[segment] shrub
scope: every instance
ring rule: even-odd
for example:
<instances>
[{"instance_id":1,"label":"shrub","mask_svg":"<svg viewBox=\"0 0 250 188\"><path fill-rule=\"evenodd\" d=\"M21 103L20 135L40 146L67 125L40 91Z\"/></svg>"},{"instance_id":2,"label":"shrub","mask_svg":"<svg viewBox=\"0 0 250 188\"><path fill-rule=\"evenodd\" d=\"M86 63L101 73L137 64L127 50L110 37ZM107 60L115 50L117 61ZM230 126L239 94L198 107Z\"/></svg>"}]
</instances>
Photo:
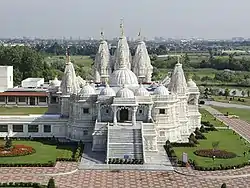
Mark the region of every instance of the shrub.
<instances>
[{"instance_id":1,"label":"shrub","mask_svg":"<svg viewBox=\"0 0 250 188\"><path fill-rule=\"evenodd\" d=\"M207 131L204 126L203 124L200 128L200 132L202 133L206 133Z\"/></svg>"},{"instance_id":2,"label":"shrub","mask_svg":"<svg viewBox=\"0 0 250 188\"><path fill-rule=\"evenodd\" d=\"M55 188L55 182L53 178L50 178L48 183L47 188Z\"/></svg>"},{"instance_id":3,"label":"shrub","mask_svg":"<svg viewBox=\"0 0 250 188\"><path fill-rule=\"evenodd\" d=\"M226 183L223 183L221 186L221 188L226 188L226 186L227 188Z\"/></svg>"},{"instance_id":4,"label":"shrub","mask_svg":"<svg viewBox=\"0 0 250 188\"><path fill-rule=\"evenodd\" d=\"M189 143L194 144L192 143L197 144L199 143L195 137L193 133L191 133L189 137Z\"/></svg>"},{"instance_id":5,"label":"shrub","mask_svg":"<svg viewBox=\"0 0 250 188\"><path fill-rule=\"evenodd\" d=\"M203 101L199 101L199 105L200 104L204 105L205 103L205 101L201 100Z\"/></svg>"}]
</instances>

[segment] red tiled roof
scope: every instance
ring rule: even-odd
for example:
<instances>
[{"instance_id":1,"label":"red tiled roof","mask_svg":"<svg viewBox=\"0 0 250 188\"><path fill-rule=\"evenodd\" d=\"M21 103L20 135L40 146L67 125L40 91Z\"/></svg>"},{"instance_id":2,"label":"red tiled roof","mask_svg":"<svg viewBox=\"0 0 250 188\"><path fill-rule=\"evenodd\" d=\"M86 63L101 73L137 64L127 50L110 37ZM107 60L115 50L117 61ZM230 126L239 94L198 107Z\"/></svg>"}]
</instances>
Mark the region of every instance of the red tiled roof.
<instances>
[{"instance_id":1,"label":"red tiled roof","mask_svg":"<svg viewBox=\"0 0 250 188\"><path fill-rule=\"evenodd\" d=\"M40 97L44 97L48 96L48 93L46 92L20 92L22 91L18 92L14 92L6 91L8 92L4 92L0 93L0 96L27 96L27 97L31 96L36 97L34 96Z\"/></svg>"}]
</instances>

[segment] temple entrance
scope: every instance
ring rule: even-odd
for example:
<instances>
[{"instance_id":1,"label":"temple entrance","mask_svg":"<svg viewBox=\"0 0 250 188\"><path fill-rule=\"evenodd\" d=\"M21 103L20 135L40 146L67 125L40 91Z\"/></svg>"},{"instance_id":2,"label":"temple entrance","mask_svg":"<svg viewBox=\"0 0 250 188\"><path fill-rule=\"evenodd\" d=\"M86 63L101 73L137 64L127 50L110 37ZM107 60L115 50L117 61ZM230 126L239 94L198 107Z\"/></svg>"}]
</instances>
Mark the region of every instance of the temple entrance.
<instances>
[{"instance_id":1,"label":"temple entrance","mask_svg":"<svg viewBox=\"0 0 250 188\"><path fill-rule=\"evenodd\" d=\"M30 97L30 105L35 105L35 97Z\"/></svg>"},{"instance_id":2,"label":"temple entrance","mask_svg":"<svg viewBox=\"0 0 250 188\"><path fill-rule=\"evenodd\" d=\"M120 112L120 120L121 122L128 121L128 109L121 109Z\"/></svg>"}]
</instances>

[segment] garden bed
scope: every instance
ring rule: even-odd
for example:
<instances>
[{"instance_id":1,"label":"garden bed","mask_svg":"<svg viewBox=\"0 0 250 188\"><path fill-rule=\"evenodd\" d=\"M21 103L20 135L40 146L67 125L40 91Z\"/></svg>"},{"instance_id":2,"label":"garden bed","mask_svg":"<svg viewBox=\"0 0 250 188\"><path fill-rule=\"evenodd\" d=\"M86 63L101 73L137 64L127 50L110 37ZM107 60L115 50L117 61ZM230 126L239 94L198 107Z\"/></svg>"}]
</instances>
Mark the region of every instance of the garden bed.
<instances>
[{"instance_id":1,"label":"garden bed","mask_svg":"<svg viewBox=\"0 0 250 188\"><path fill-rule=\"evenodd\" d=\"M19 156L8 156L0 157L0 166L7 166L11 167L22 166L30 166L39 167L41 166L50 167L55 165L56 161L73 161L77 162L80 158L83 151L84 144L81 142L70 142L62 143L57 141L56 139L54 140L51 138L40 138L38 139L32 138L32 140L25 139L17 140L12 140L13 146L18 145L24 145L33 148L36 152L29 155ZM0 139L0 144L4 146L4 141Z\"/></svg>"},{"instance_id":2,"label":"garden bed","mask_svg":"<svg viewBox=\"0 0 250 188\"><path fill-rule=\"evenodd\" d=\"M223 168L227 168L242 167L249 164L250 156L249 147L250 149L250 144L246 142L243 138L231 130L219 130L217 131L213 131L205 133L206 139L202 140L198 140L198 144L194 147L187 147L180 145L173 145L171 152L174 152L174 155L176 155L178 160L181 161L183 152L187 153L188 158L197 168L202 169L207 169L218 170ZM219 142L217 149L235 153L237 156L233 158L226 159L216 158L213 161L213 157L203 157L195 155L195 151L200 150L208 150L213 149L213 142L217 141Z\"/></svg>"},{"instance_id":3,"label":"garden bed","mask_svg":"<svg viewBox=\"0 0 250 188\"><path fill-rule=\"evenodd\" d=\"M218 158L221 159L226 159L235 158L237 155L235 153L226 151L225 150L209 149L202 149L194 151L194 153L195 155L203 157L207 157L215 159L215 158L218 159Z\"/></svg>"},{"instance_id":4,"label":"garden bed","mask_svg":"<svg viewBox=\"0 0 250 188\"><path fill-rule=\"evenodd\" d=\"M0 145L0 157L13 157L29 155L35 153L35 149L30 146L22 145L15 145L12 147L8 149L4 148L6 147L2 145L1 147Z\"/></svg>"}]
</instances>

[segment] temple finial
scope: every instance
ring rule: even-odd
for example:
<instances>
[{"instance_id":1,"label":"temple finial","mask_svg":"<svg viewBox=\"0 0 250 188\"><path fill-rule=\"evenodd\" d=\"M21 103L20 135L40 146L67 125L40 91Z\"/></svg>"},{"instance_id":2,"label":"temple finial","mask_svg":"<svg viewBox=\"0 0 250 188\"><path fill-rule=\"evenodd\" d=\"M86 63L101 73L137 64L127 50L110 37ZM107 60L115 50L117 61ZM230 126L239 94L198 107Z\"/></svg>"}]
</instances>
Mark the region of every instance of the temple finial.
<instances>
[{"instance_id":1,"label":"temple finial","mask_svg":"<svg viewBox=\"0 0 250 188\"><path fill-rule=\"evenodd\" d=\"M180 64L180 56L178 54L177 59L177 64Z\"/></svg>"},{"instance_id":2,"label":"temple finial","mask_svg":"<svg viewBox=\"0 0 250 188\"><path fill-rule=\"evenodd\" d=\"M70 62L70 56L69 49L69 45L66 50L66 64Z\"/></svg>"},{"instance_id":3,"label":"temple finial","mask_svg":"<svg viewBox=\"0 0 250 188\"><path fill-rule=\"evenodd\" d=\"M120 27L121 33L121 37L124 37L124 23L122 18L120 21Z\"/></svg>"},{"instance_id":4,"label":"temple finial","mask_svg":"<svg viewBox=\"0 0 250 188\"><path fill-rule=\"evenodd\" d=\"M100 36L101 40L104 40L104 32L102 27L101 30Z\"/></svg>"},{"instance_id":5,"label":"temple finial","mask_svg":"<svg viewBox=\"0 0 250 188\"><path fill-rule=\"evenodd\" d=\"M142 41L141 31L141 27L138 34L138 37L139 41Z\"/></svg>"}]
</instances>

